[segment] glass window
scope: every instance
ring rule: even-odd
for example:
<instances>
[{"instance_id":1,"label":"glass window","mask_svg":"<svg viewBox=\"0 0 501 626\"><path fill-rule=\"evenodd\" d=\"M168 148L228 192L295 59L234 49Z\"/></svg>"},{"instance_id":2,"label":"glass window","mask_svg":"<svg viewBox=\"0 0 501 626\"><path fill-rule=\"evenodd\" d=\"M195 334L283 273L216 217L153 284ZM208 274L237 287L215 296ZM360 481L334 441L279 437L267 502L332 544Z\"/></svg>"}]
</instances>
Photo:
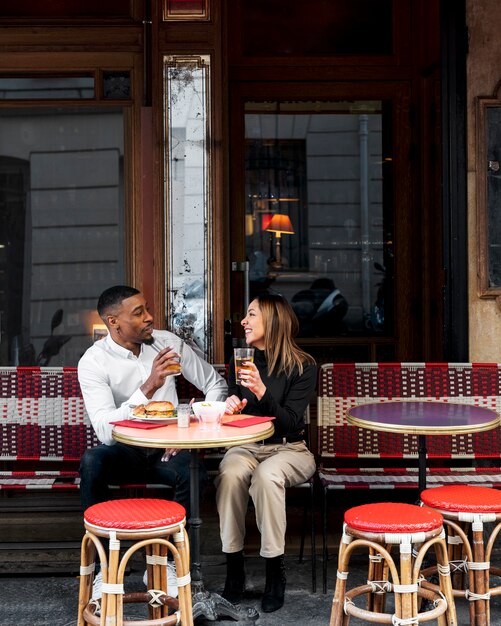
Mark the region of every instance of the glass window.
<instances>
[{"instance_id":1,"label":"glass window","mask_svg":"<svg viewBox=\"0 0 501 626\"><path fill-rule=\"evenodd\" d=\"M167 326L183 338L193 341L210 359L212 350L211 293L212 249L210 245L212 224L212 195L210 191L210 98L210 56L169 56L164 59L165 80L166 152L166 236Z\"/></svg>"},{"instance_id":2,"label":"glass window","mask_svg":"<svg viewBox=\"0 0 501 626\"><path fill-rule=\"evenodd\" d=\"M93 325L101 323L95 310L98 296L106 287L125 281L124 252L123 156L124 152L123 114L121 108L0 108L0 300L0 365L76 365L81 355L93 340Z\"/></svg>"},{"instance_id":3,"label":"glass window","mask_svg":"<svg viewBox=\"0 0 501 626\"><path fill-rule=\"evenodd\" d=\"M119 99L123 100L132 98L131 87L130 72L103 71L103 99Z\"/></svg>"},{"instance_id":4,"label":"glass window","mask_svg":"<svg viewBox=\"0 0 501 626\"><path fill-rule=\"evenodd\" d=\"M90 99L94 98L94 76L49 77L45 76L43 77L0 77L0 100L9 100L18 99L31 100Z\"/></svg>"},{"instance_id":5,"label":"glass window","mask_svg":"<svg viewBox=\"0 0 501 626\"><path fill-rule=\"evenodd\" d=\"M246 150L246 251L250 266L249 278L251 298L261 290L268 289L281 293L291 302L301 323L300 337L317 337L339 335L391 334L393 330L391 293L393 224L390 192L386 198L385 189L391 189L391 137L387 136L383 102L357 102L321 103L247 103L245 120Z\"/></svg>"}]
</instances>

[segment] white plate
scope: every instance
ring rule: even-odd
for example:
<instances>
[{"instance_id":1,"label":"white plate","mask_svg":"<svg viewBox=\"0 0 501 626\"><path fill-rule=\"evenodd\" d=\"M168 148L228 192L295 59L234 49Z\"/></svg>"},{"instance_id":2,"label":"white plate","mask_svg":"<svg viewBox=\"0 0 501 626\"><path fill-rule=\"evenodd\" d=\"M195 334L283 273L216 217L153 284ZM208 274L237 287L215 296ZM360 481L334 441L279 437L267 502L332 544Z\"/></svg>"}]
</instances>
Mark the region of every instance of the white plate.
<instances>
[{"instance_id":1,"label":"white plate","mask_svg":"<svg viewBox=\"0 0 501 626\"><path fill-rule=\"evenodd\" d=\"M177 423L177 416L169 417L159 417L143 418L135 416L130 417L132 420L144 423L167 423L165 424L173 423Z\"/></svg>"}]
</instances>

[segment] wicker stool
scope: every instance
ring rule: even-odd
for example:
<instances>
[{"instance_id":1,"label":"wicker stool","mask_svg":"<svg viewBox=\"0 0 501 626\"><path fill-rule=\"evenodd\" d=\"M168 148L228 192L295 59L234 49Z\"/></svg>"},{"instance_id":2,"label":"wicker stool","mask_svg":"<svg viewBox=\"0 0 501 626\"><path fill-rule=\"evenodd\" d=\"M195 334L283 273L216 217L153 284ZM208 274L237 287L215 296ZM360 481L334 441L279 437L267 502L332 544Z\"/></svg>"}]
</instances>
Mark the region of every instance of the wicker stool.
<instances>
[{"instance_id":1,"label":"wicker stool","mask_svg":"<svg viewBox=\"0 0 501 626\"><path fill-rule=\"evenodd\" d=\"M390 503L377 503L354 507L345 513L343 535L339 551L339 560L336 586L330 622L330 626L347 624L351 616L370 622L393 624L395 626L408 626L438 618L438 624L457 625L442 517L438 512L408 504ZM369 573L367 583L346 591L349 561L353 551L363 546L369 549ZM424 556L433 545L439 566L440 591L423 587L421 583L421 566ZM394 592L395 607L394 614L384 612L387 592ZM368 598L367 608L363 609L354 604L353 599L365 593ZM391 545L398 545L400 553L399 567L390 554ZM420 598L431 601L432 609L419 612Z\"/></svg>"},{"instance_id":2,"label":"wicker stool","mask_svg":"<svg viewBox=\"0 0 501 626\"><path fill-rule=\"evenodd\" d=\"M189 544L185 529L185 509L177 503L159 499L138 498L108 501L91 506L84 512L84 523L86 530L82 543L81 556L78 626L100 625L105 626L144 626L153 623L157 626L168 626L180 623L189 626L193 625L191 593ZM148 576L148 591L124 594L124 573L130 557L140 548L145 548ZM123 619L123 602L148 602L149 619L129 621ZM178 584L179 600L168 595L166 565L169 551L173 555ZM102 602L91 599L94 575L96 550L101 564L102 580ZM121 556L119 543L123 540L132 540L132 546ZM101 542L100 537L109 539L109 560ZM168 615L170 608L173 614ZM172 535L172 543L168 540Z\"/></svg>"},{"instance_id":3,"label":"wicker stool","mask_svg":"<svg viewBox=\"0 0 501 626\"><path fill-rule=\"evenodd\" d=\"M452 574L453 592L455 596L467 598L470 602L470 623L475 626L490 624L490 612L489 601L491 596L501 594L501 586L490 588L490 574L501 575L501 568L490 566L490 559L494 543L501 529L501 492L492 488L458 485L426 489L421 494L421 500L424 505L440 512L444 518L444 523L448 531L449 555ZM483 529L485 522L494 522L495 526L485 544ZM434 569L426 570L425 575L434 574Z\"/></svg>"}]
</instances>

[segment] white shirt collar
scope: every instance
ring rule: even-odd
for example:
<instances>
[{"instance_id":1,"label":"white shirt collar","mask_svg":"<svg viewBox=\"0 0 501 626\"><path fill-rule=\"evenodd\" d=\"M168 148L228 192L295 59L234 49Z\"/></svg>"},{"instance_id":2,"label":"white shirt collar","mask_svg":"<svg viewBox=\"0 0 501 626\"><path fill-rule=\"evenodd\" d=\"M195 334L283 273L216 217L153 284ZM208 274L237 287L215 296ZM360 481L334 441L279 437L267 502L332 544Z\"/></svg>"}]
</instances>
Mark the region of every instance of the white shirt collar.
<instances>
[{"instance_id":1,"label":"white shirt collar","mask_svg":"<svg viewBox=\"0 0 501 626\"><path fill-rule=\"evenodd\" d=\"M107 346L111 351L115 352L125 358L130 358L135 356L132 351L120 345L113 340L110 333L103 339L107 342Z\"/></svg>"}]
</instances>

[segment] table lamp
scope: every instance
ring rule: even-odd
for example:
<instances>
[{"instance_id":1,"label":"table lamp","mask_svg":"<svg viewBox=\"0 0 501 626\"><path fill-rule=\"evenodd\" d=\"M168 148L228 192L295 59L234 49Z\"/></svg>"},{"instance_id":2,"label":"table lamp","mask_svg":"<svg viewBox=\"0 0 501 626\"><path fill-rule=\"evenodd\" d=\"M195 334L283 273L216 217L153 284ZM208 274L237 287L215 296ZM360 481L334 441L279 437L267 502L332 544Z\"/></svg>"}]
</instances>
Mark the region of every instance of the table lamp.
<instances>
[{"instance_id":1,"label":"table lamp","mask_svg":"<svg viewBox=\"0 0 501 626\"><path fill-rule=\"evenodd\" d=\"M276 236L275 255L275 259L272 266L279 268L282 267L281 256L281 238L282 234L295 234L292 224L288 215L282 214L274 214L266 229L270 234L274 232Z\"/></svg>"}]
</instances>

